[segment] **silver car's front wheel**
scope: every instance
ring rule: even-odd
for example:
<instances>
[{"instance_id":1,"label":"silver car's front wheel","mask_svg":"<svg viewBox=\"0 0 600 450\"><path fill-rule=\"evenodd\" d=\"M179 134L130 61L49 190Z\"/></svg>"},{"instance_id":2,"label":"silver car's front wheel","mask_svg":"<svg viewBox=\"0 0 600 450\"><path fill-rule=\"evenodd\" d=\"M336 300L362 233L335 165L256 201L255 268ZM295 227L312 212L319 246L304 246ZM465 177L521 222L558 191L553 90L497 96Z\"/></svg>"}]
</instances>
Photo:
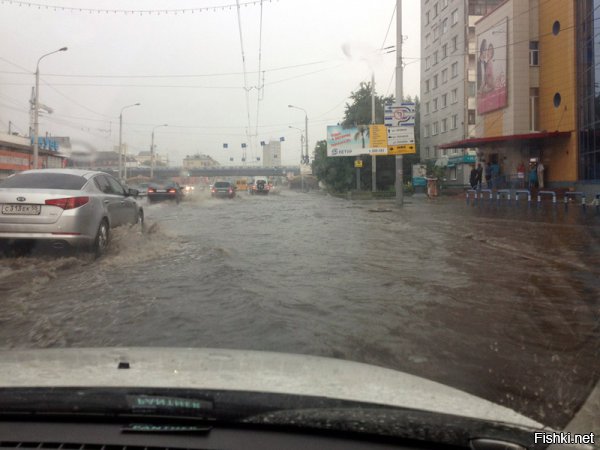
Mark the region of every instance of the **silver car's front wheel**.
<instances>
[{"instance_id":1,"label":"silver car's front wheel","mask_svg":"<svg viewBox=\"0 0 600 450\"><path fill-rule=\"evenodd\" d=\"M108 247L110 235L109 231L109 227L106 219L103 219L99 226L92 250L97 257L102 256L106 251Z\"/></svg>"}]
</instances>

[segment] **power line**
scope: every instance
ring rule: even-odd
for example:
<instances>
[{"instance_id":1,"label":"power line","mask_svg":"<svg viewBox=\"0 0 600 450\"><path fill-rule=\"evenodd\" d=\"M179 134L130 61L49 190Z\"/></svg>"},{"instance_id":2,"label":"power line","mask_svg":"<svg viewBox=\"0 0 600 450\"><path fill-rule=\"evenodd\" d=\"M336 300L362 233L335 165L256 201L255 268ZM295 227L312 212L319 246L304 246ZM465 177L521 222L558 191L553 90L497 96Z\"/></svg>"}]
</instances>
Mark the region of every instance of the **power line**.
<instances>
[{"instance_id":1,"label":"power line","mask_svg":"<svg viewBox=\"0 0 600 450\"><path fill-rule=\"evenodd\" d=\"M87 74L71 74L49 73L44 73L44 77L83 78L134 78L138 78L142 79L149 78L199 78L210 77L233 76L238 76L243 75L243 72L224 72L222 73L190 74L175 74L153 75L133 75L129 74L123 75ZM261 70L263 73L280 71L321 64L329 63L336 60L329 59L278 67ZM31 72L19 65L0 56L0 59L18 68L22 68L25 72L7 71L0 71L0 73L31 76L35 72ZM248 71L247 74L253 74L259 72L253 71Z\"/></svg>"},{"instance_id":2,"label":"power line","mask_svg":"<svg viewBox=\"0 0 600 450\"><path fill-rule=\"evenodd\" d=\"M241 18L240 5L239 0L236 0L237 8L238 25L240 41L242 61L244 78L244 85L246 104L248 126L246 132L249 138L251 124L250 113L250 108L249 91L247 79L247 73L245 56L244 49L242 27L241 22ZM246 157L245 150L244 152L244 158ZM252 142L250 142L251 148L252 150Z\"/></svg>"},{"instance_id":3,"label":"power line","mask_svg":"<svg viewBox=\"0 0 600 450\"><path fill-rule=\"evenodd\" d=\"M168 15L172 14L174 15L190 13L190 14L208 12L213 12L230 10L237 5L238 9L240 6L239 0L234 4L218 5L205 7L191 8L165 9L148 9L144 10L128 9L109 9L87 8L75 7L40 3L21 0L0 0L0 5L13 5L24 6L58 12L63 12L97 14L106 14L141 15L159 15L163 14ZM258 4L258 0L243 2L242 6L254 6Z\"/></svg>"},{"instance_id":4,"label":"power line","mask_svg":"<svg viewBox=\"0 0 600 450\"><path fill-rule=\"evenodd\" d=\"M391 28L395 14L396 14L397 4L395 4L394 7L390 20L384 39L381 46L381 49L383 49Z\"/></svg>"}]
</instances>

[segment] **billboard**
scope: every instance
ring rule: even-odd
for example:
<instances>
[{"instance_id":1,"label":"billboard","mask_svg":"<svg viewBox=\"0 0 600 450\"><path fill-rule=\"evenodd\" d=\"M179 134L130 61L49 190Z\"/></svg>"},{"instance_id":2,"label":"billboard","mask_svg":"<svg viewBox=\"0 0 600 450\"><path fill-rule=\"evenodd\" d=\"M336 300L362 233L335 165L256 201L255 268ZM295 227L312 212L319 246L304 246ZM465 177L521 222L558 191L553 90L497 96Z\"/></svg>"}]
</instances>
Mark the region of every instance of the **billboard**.
<instances>
[{"instance_id":1,"label":"billboard","mask_svg":"<svg viewBox=\"0 0 600 450\"><path fill-rule=\"evenodd\" d=\"M379 147L375 147L371 145L371 134L369 126L364 126L345 128L339 125L334 126L327 126L327 156L356 156L364 154L387 154L387 146ZM378 128L374 134L373 139L380 140L386 137L384 130Z\"/></svg>"},{"instance_id":2,"label":"billboard","mask_svg":"<svg viewBox=\"0 0 600 450\"><path fill-rule=\"evenodd\" d=\"M507 63L508 19L505 18L478 36L477 77L477 111L480 115L506 107L508 102L507 69Z\"/></svg>"}]
</instances>

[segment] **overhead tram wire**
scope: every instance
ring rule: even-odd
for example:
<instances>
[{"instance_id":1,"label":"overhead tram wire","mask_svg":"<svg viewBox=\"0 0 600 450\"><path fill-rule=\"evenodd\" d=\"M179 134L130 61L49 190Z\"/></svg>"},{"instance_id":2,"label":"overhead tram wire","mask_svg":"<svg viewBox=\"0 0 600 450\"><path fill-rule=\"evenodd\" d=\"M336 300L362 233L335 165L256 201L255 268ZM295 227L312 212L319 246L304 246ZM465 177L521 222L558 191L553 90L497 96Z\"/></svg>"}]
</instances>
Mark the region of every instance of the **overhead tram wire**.
<instances>
[{"instance_id":1,"label":"overhead tram wire","mask_svg":"<svg viewBox=\"0 0 600 450\"><path fill-rule=\"evenodd\" d=\"M243 75L243 72L223 72L221 73L188 74L141 75L131 74L122 75L94 74L71 74L49 73L44 73L44 77L85 78L138 78L142 79L163 78L197 78L210 77L233 76ZM330 63L337 60L329 59L285 66L281 66L262 70L263 73L281 71L309 66ZM1 73L30 76L34 74L21 66L0 56L0 59L16 67L21 68L24 72L8 71L4 71L0 70ZM247 71L248 74L257 73L254 71Z\"/></svg>"},{"instance_id":2,"label":"overhead tram wire","mask_svg":"<svg viewBox=\"0 0 600 450\"><path fill-rule=\"evenodd\" d=\"M249 143L252 150L252 143L250 137L250 129L251 125L250 112L250 108L249 91L247 79L247 73L245 56L242 30L241 19L240 4L239 0L236 0L237 8L238 25L240 41L242 61L243 66L244 84L245 96L246 100L247 118L248 123L246 133L248 138L250 142ZM243 153L244 162L247 162L247 154L245 149Z\"/></svg>"}]
</instances>

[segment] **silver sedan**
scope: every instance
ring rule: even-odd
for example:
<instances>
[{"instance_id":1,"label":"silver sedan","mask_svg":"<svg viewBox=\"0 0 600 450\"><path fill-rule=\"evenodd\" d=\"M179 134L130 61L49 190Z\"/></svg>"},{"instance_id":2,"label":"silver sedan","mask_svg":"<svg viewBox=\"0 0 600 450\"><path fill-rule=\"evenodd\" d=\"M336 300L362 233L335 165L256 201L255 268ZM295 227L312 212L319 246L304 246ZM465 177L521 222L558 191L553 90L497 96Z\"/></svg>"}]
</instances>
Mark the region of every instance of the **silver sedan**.
<instances>
[{"instance_id":1,"label":"silver sedan","mask_svg":"<svg viewBox=\"0 0 600 450\"><path fill-rule=\"evenodd\" d=\"M0 183L0 248L10 247L12 243L43 241L57 248L70 246L88 248L98 256L104 253L109 243L111 229L124 224L138 224L143 228L144 213L142 208L135 199L136 190L127 190L112 176L102 172L67 169L44 169L24 171L10 177Z\"/></svg>"}]
</instances>

